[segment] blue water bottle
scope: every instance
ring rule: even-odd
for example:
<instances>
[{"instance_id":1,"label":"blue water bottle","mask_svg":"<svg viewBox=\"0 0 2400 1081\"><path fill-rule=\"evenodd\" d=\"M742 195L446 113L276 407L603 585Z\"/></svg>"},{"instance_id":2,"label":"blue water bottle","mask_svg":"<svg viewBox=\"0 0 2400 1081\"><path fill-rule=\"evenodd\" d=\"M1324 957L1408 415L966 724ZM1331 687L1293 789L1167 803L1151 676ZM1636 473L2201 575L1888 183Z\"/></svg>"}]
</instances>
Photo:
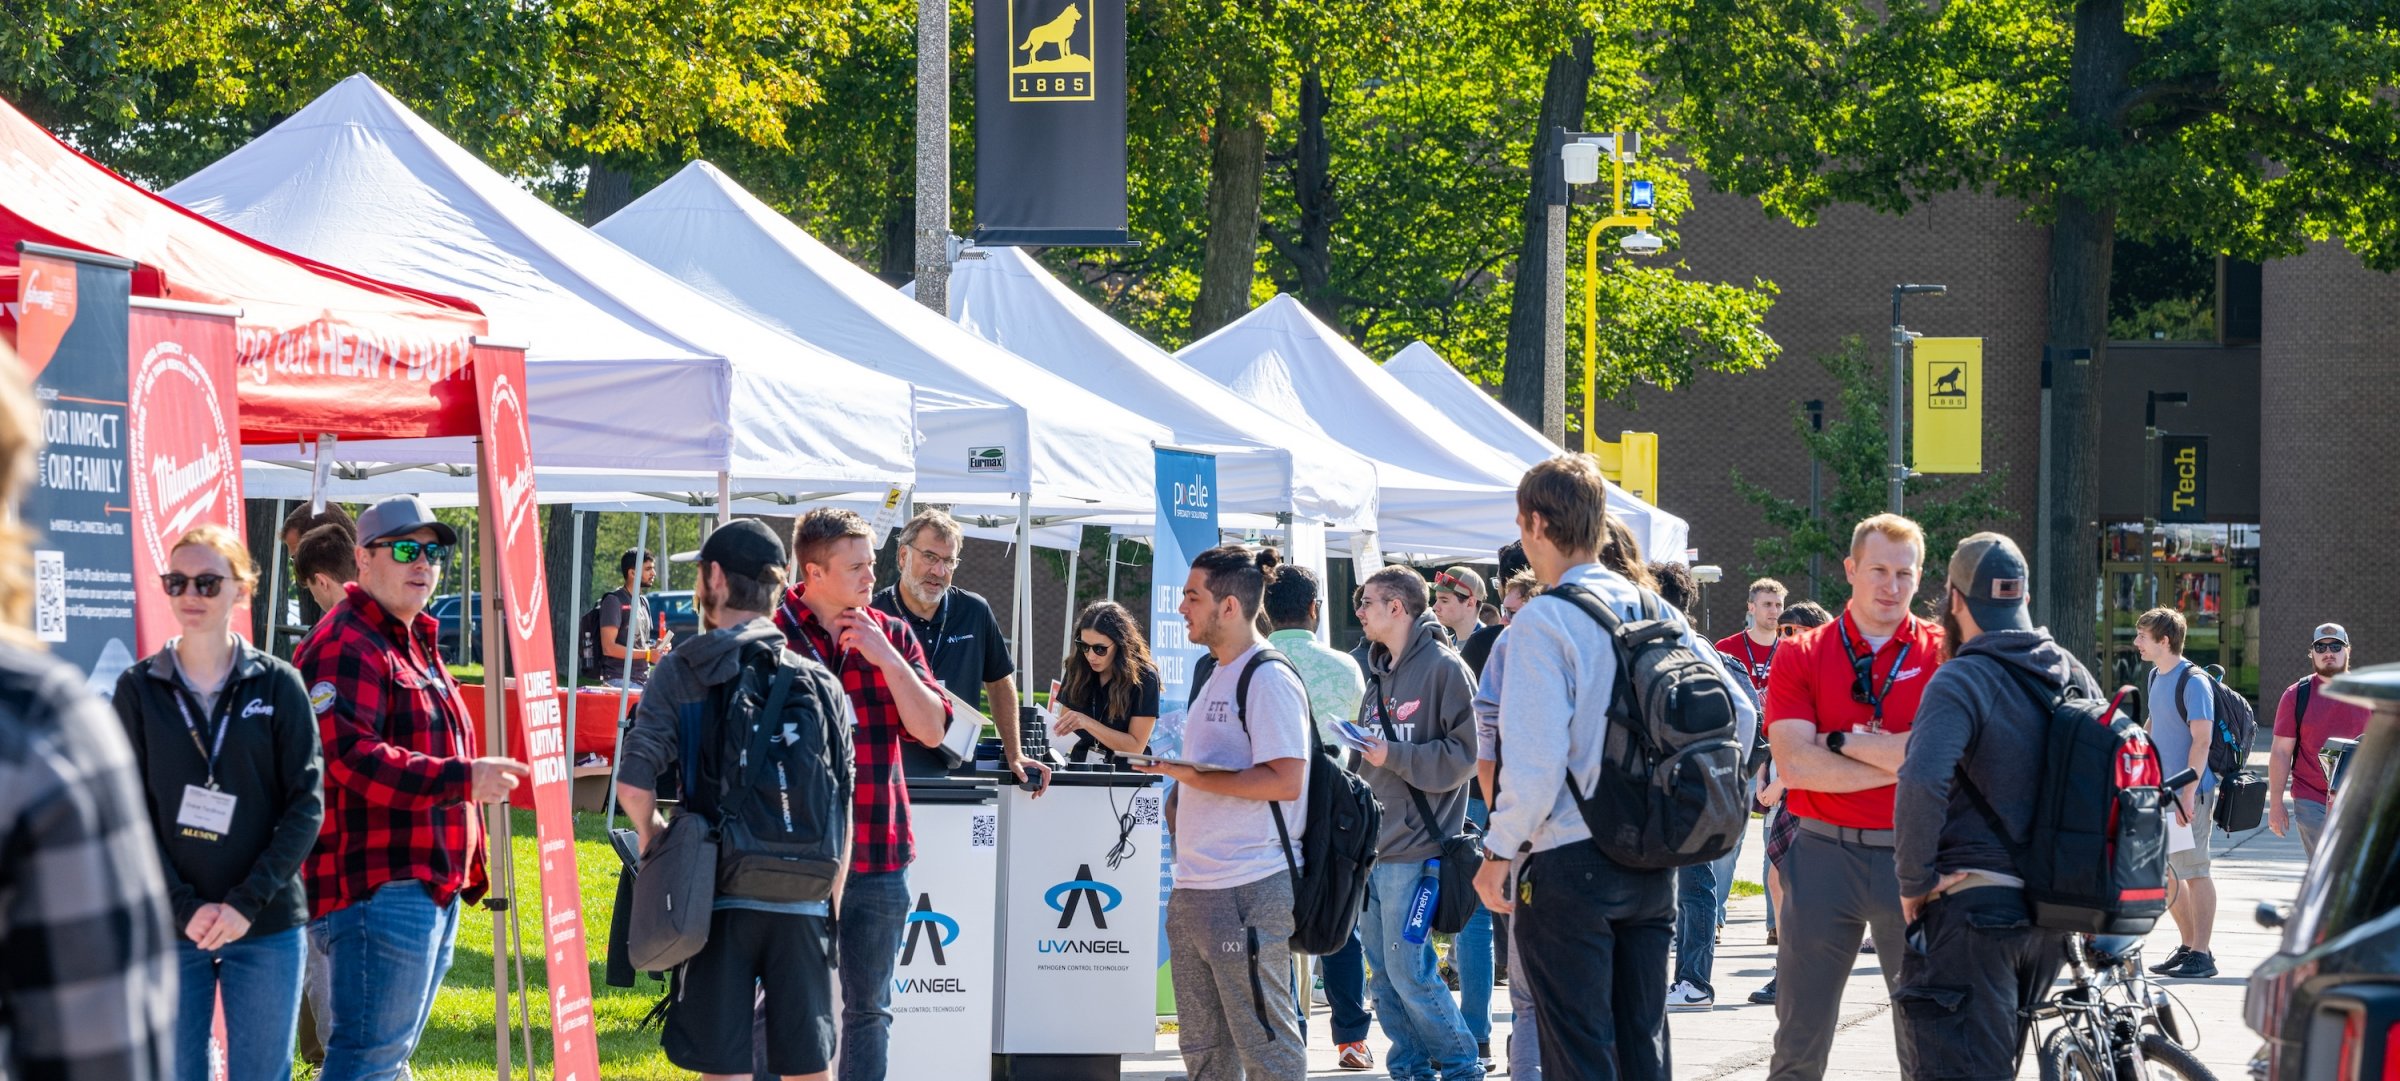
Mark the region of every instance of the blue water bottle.
<instances>
[{"instance_id":1,"label":"blue water bottle","mask_svg":"<svg viewBox=\"0 0 2400 1081\"><path fill-rule=\"evenodd\" d=\"M1427 940L1438 901L1439 889L1439 859L1433 858L1425 861L1407 910L1402 930L1404 939L1411 944L1422 944Z\"/></svg>"}]
</instances>

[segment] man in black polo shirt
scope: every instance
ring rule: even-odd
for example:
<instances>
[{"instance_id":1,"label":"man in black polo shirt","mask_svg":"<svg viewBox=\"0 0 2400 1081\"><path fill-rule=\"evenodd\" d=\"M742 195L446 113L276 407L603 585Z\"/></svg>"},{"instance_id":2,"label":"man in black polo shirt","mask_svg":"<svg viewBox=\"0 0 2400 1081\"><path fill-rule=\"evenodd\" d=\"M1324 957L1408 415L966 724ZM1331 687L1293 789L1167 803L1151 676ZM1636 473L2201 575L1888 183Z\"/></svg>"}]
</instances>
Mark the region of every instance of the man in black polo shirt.
<instances>
[{"instance_id":1,"label":"man in black polo shirt","mask_svg":"<svg viewBox=\"0 0 2400 1081\"><path fill-rule=\"evenodd\" d=\"M982 711L987 693L1006 759L1020 781L1027 779L1028 768L1045 773L1047 769L1023 756L1013 661L1004 633L985 597L952 585L964 537L959 525L943 510L929 508L917 514L902 529L897 547L898 582L874 594L871 607L907 621L923 644L933 675L946 691Z\"/></svg>"}]
</instances>

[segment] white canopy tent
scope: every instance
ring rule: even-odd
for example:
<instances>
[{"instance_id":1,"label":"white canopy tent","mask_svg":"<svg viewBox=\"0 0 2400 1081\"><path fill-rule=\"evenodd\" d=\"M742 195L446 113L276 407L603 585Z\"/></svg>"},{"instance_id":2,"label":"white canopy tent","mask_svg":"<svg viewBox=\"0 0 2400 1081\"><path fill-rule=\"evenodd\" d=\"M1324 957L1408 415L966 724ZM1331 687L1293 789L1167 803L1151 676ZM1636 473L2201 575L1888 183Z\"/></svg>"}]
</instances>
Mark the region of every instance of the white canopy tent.
<instances>
[{"instance_id":1,"label":"white canopy tent","mask_svg":"<svg viewBox=\"0 0 2400 1081\"><path fill-rule=\"evenodd\" d=\"M1347 532L1375 528L1376 472L1374 464L1320 434L1270 414L1197 372L1086 301L1019 248L981 249L954 265L949 283L950 314L962 327L1078 385L1106 388L1114 402L1171 428L1177 445L1215 453L1219 508L1228 515L1289 516Z\"/></svg>"},{"instance_id":2,"label":"white canopy tent","mask_svg":"<svg viewBox=\"0 0 2400 1081\"><path fill-rule=\"evenodd\" d=\"M352 76L264 135L164 193L200 213L276 245L392 280L470 297L487 311L495 338L528 342L529 410L535 460L543 491L877 492L913 474L914 393L906 382L862 367L718 305L583 228L447 139L365 76ZM340 447L339 456L393 463L449 463L447 470L378 478L375 468L350 466L328 493L471 491L472 447L464 439L389 441ZM251 467L250 493L264 497L307 496L311 477L301 471ZM252 458L298 459L296 447L245 448Z\"/></svg>"},{"instance_id":3,"label":"white canopy tent","mask_svg":"<svg viewBox=\"0 0 2400 1081\"><path fill-rule=\"evenodd\" d=\"M1385 362L1383 370L1477 438L1525 468L1559 453L1560 449L1454 368L1426 343L1417 340ZM1654 506L1611 482L1607 489L1609 511L1626 524L1651 558L1680 561L1688 546L1689 527L1686 521Z\"/></svg>"},{"instance_id":4,"label":"white canopy tent","mask_svg":"<svg viewBox=\"0 0 2400 1081\"><path fill-rule=\"evenodd\" d=\"M1175 357L1271 414L1327 438L1377 462L1380 489L1377 516L1380 546L1394 554L1489 557L1516 538L1514 488L1524 468L1474 437L1410 391L1289 296L1280 296L1177 353Z\"/></svg>"},{"instance_id":5,"label":"white canopy tent","mask_svg":"<svg viewBox=\"0 0 2400 1081\"><path fill-rule=\"evenodd\" d=\"M918 500L983 506L1029 493L1034 513L1047 515L1148 511L1155 506L1152 447L1173 440L1173 433L964 330L906 298L818 241L705 162L696 162L594 228L596 232L722 304L916 387L922 444L917 458Z\"/></svg>"}]
</instances>

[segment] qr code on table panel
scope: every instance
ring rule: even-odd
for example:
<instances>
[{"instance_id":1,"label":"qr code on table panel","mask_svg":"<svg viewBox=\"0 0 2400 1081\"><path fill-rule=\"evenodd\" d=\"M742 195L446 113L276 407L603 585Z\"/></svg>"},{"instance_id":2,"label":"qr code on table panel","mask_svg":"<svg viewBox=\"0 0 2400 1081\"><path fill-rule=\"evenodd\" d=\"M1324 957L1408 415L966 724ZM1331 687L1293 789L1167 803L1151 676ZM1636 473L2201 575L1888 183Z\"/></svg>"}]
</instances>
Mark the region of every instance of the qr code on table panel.
<instances>
[{"instance_id":1,"label":"qr code on table panel","mask_svg":"<svg viewBox=\"0 0 2400 1081\"><path fill-rule=\"evenodd\" d=\"M972 816L971 829L971 848L990 848L997 846L997 813L979 813Z\"/></svg>"},{"instance_id":2,"label":"qr code on table panel","mask_svg":"<svg viewBox=\"0 0 2400 1081\"><path fill-rule=\"evenodd\" d=\"M1137 824L1153 825L1160 823L1162 802L1160 794L1154 791L1142 791L1134 794L1131 815Z\"/></svg>"}]
</instances>

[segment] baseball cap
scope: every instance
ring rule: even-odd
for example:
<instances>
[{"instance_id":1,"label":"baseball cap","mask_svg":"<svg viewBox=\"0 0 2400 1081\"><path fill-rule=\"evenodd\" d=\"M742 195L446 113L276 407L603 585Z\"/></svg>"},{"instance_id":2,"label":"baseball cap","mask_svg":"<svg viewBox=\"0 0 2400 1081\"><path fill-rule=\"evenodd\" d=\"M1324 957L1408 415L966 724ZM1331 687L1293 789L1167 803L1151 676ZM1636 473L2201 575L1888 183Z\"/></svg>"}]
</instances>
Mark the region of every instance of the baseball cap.
<instances>
[{"instance_id":1,"label":"baseball cap","mask_svg":"<svg viewBox=\"0 0 2400 1081\"><path fill-rule=\"evenodd\" d=\"M2347 648L2351 642L2346 630L2341 624L2328 622L2317 626L2312 639L2312 643L2327 640L2335 640L2340 642Z\"/></svg>"},{"instance_id":2,"label":"baseball cap","mask_svg":"<svg viewBox=\"0 0 2400 1081\"><path fill-rule=\"evenodd\" d=\"M459 542L455 528L439 521L432 509L420 497L404 495L386 499L371 506L358 517L356 522L359 544L363 546L425 528L434 529L436 542L454 547Z\"/></svg>"},{"instance_id":3,"label":"baseball cap","mask_svg":"<svg viewBox=\"0 0 2400 1081\"><path fill-rule=\"evenodd\" d=\"M1467 592L1470 600L1480 601L1488 594L1480 574L1470 568L1462 565L1449 568L1436 576L1437 587L1455 592L1462 590Z\"/></svg>"},{"instance_id":4,"label":"baseball cap","mask_svg":"<svg viewBox=\"0 0 2400 1081\"><path fill-rule=\"evenodd\" d=\"M754 579L764 578L767 568L783 566L787 560L785 547L775 532L756 519L738 518L711 532L697 551L677 553L669 557L672 563L717 563L730 572Z\"/></svg>"},{"instance_id":5,"label":"baseball cap","mask_svg":"<svg viewBox=\"0 0 2400 1081\"><path fill-rule=\"evenodd\" d=\"M1963 539L1950 561L1946 577L1949 586L1958 590L1978 626L1984 630L2029 630L2034 628L2027 610L2027 563L2014 542L2000 533L1982 532Z\"/></svg>"}]
</instances>

